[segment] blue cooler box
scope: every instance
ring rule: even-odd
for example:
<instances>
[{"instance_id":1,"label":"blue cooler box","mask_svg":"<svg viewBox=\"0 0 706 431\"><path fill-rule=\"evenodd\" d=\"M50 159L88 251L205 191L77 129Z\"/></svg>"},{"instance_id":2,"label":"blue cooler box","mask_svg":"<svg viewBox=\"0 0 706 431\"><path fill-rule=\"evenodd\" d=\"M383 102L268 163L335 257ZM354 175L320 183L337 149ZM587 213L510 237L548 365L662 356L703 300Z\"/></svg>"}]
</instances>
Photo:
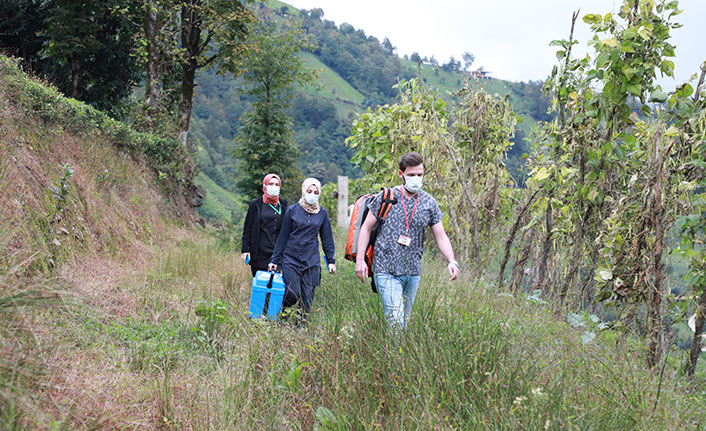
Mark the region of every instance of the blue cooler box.
<instances>
[{"instance_id":1,"label":"blue cooler box","mask_svg":"<svg viewBox=\"0 0 706 431\"><path fill-rule=\"evenodd\" d=\"M263 313L270 319L277 320L277 316L282 306L285 289L282 274L278 273L263 271L257 271L255 276L252 281L252 290L249 311L250 313L249 318L257 318L262 317Z\"/></svg>"}]
</instances>

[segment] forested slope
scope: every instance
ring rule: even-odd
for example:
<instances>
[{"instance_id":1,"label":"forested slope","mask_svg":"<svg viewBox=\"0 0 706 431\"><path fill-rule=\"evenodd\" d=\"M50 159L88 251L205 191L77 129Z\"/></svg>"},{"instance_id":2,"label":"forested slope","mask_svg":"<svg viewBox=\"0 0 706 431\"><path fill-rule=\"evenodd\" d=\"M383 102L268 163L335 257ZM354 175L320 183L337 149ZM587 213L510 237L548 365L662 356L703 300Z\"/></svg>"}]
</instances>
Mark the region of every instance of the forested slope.
<instances>
[{"instance_id":1,"label":"forested slope","mask_svg":"<svg viewBox=\"0 0 706 431\"><path fill-rule=\"evenodd\" d=\"M301 19L308 32L315 36L319 48L301 53L309 67L317 69L320 73L315 85L300 88L290 108L297 143L302 152L299 164L305 176L314 176L325 182L336 181L336 175L346 175L355 179L364 173L350 163L353 152L344 145L356 117L370 107L393 103L397 99L399 90L393 87L402 79L421 77L426 85L438 89L443 98L450 103L455 102L451 94L460 90L467 79L474 88L482 87L489 93L507 97L523 120L517 126L515 145L509 152L508 164L517 179L521 181L522 154L529 151L525 139L531 132L537 121L549 119L548 109L550 99L541 92L542 82L515 83L496 79L473 79L469 72L443 65L426 63L421 64L398 56L388 40L381 41L346 23L335 23L325 19L324 10L300 11L279 1L271 1L266 3L282 20ZM199 165L215 184L226 190L234 191L233 179L236 169L233 140L237 134L240 123L239 119L251 101L237 90L241 85L240 81L217 74L215 70L207 70L198 75L198 90L195 97L192 132L198 146ZM227 201L215 202L207 196L204 214L210 216L212 205L222 215L224 207L233 208ZM202 184L214 195L230 196L203 180ZM238 209L235 219L239 219L243 209Z\"/></svg>"}]
</instances>

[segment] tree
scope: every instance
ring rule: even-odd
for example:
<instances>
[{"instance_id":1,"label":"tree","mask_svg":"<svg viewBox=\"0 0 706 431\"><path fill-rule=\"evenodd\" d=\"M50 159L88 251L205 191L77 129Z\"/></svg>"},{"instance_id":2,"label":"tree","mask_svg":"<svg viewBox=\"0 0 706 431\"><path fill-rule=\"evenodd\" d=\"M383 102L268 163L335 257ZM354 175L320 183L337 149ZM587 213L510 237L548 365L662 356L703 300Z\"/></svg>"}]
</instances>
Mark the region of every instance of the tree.
<instances>
[{"instance_id":1,"label":"tree","mask_svg":"<svg viewBox=\"0 0 706 431\"><path fill-rule=\"evenodd\" d=\"M278 23L277 27L269 15L263 12L259 19L251 28L248 44L253 47L247 54L244 62L247 66L242 76L245 83L245 92L257 100L251 105L252 109L242 116L242 125L236 138L236 156L241 163L236 185L246 199L251 199L261 194L261 180L267 173L276 172L283 180L283 195L297 199L299 195L298 179L301 175L297 168L298 150L292 138L291 120L286 111L292 101L294 85L312 82L315 76L314 72L306 67L298 52L303 49L313 49L315 44L298 22Z\"/></svg>"},{"instance_id":2,"label":"tree","mask_svg":"<svg viewBox=\"0 0 706 431\"><path fill-rule=\"evenodd\" d=\"M452 72L456 72L460 71L461 63L460 61L456 61L454 57L452 56L451 56L448 63L442 65L442 69Z\"/></svg>"},{"instance_id":3,"label":"tree","mask_svg":"<svg viewBox=\"0 0 706 431\"><path fill-rule=\"evenodd\" d=\"M386 37L383 41L382 46L387 53L391 55L394 55L395 48L392 44L390 40Z\"/></svg>"},{"instance_id":4,"label":"tree","mask_svg":"<svg viewBox=\"0 0 706 431\"><path fill-rule=\"evenodd\" d=\"M217 60L221 70L239 74L241 65L240 58L244 48L242 43L247 31L247 26L252 20L252 13L244 7L245 1L235 0L182 0L179 4L181 23L180 27L181 51L180 62L182 71L181 88L181 95L178 109L179 123L179 137L183 144L186 144L193 100L195 74L198 69L211 65Z\"/></svg>"},{"instance_id":5,"label":"tree","mask_svg":"<svg viewBox=\"0 0 706 431\"><path fill-rule=\"evenodd\" d=\"M338 168L334 162L330 162L326 170L324 177L325 182L331 182L336 183L339 172Z\"/></svg>"},{"instance_id":6,"label":"tree","mask_svg":"<svg viewBox=\"0 0 706 431\"><path fill-rule=\"evenodd\" d=\"M21 58L24 68L28 70L41 71L41 61L39 54L45 40L44 31L46 27L48 15L47 9L51 6L46 2L41 0L7 0L0 3L0 47L10 55Z\"/></svg>"},{"instance_id":7,"label":"tree","mask_svg":"<svg viewBox=\"0 0 706 431\"><path fill-rule=\"evenodd\" d=\"M42 70L61 90L71 97L84 101L104 110L110 110L127 97L139 78L139 71L134 54L134 43L133 36L137 30L136 22L137 10L134 3L126 0L99 0L88 2L77 2L69 0L51 0L47 9L44 46L40 53L44 63Z\"/></svg>"},{"instance_id":8,"label":"tree","mask_svg":"<svg viewBox=\"0 0 706 431\"><path fill-rule=\"evenodd\" d=\"M460 101L460 106L454 117L454 125L449 125L451 113L442 98L434 91L420 86L417 79L401 82L397 87L400 91L400 102L373 110L369 108L353 125L352 132L346 143L356 151L352 161L362 167L366 175L355 184L363 190L374 190L398 180L396 165L400 156L409 151L418 151L423 155L427 169L425 176L425 189L436 196L443 211L449 214L449 235L461 260L473 264L473 279L481 279L498 236L497 227L509 214L509 190L511 179L502 161L512 144L510 140L517 118L507 101L479 90L464 88L456 94Z\"/></svg>"},{"instance_id":9,"label":"tree","mask_svg":"<svg viewBox=\"0 0 706 431\"><path fill-rule=\"evenodd\" d=\"M410 57L410 61L417 63L421 62L421 60L420 56L417 52L413 52Z\"/></svg>"},{"instance_id":10,"label":"tree","mask_svg":"<svg viewBox=\"0 0 706 431\"><path fill-rule=\"evenodd\" d=\"M706 350L706 302L706 118L705 101L702 93L706 75L706 61L701 68L701 75L695 90L693 98L689 98L691 89L689 84L683 84L671 98L669 104L677 107L677 114L681 109L682 115L674 124L682 127L693 144L684 148L686 162L684 168L689 172L688 181L682 184L689 192L688 204L684 213L675 223L681 240L678 250L689 266L687 277L690 283L693 301L682 301L682 314L687 314L694 307L692 343L684 368L687 375L693 378L700 353Z\"/></svg>"},{"instance_id":11,"label":"tree","mask_svg":"<svg viewBox=\"0 0 706 431\"><path fill-rule=\"evenodd\" d=\"M144 119L148 129L152 129L156 126L154 117L160 113L169 112L171 107L165 105L163 98L165 88L170 86L165 80L165 76L168 76L168 70L173 69L177 62L176 55L178 47L178 13L171 0L144 0L143 27L145 43L145 61L146 65L145 86Z\"/></svg>"},{"instance_id":12,"label":"tree","mask_svg":"<svg viewBox=\"0 0 706 431\"><path fill-rule=\"evenodd\" d=\"M464 66L463 67L464 71L468 71L471 67L475 60L475 56L469 52L464 52L462 56L463 62L464 62Z\"/></svg>"}]
</instances>

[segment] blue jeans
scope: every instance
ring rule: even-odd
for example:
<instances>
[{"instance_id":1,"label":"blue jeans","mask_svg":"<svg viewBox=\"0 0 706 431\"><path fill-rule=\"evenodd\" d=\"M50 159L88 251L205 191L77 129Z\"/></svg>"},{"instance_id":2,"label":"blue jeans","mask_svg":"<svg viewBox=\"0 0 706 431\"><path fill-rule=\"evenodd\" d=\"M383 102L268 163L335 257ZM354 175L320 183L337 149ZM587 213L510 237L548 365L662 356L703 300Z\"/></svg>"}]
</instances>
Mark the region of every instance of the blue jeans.
<instances>
[{"instance_id":1,"label":"blue jeans","mask_svg":"<svg viewBox=\"0 0 706 431\"><path fill-rule=\"evenodd\" d=\"M377 289L380 296L387 321L391 328L405 330L409 322L412 308L417 292L421 276L419 275L406 275L396 276L384 273L375 273L374 278Z\"/></svg>"}]
</instances>

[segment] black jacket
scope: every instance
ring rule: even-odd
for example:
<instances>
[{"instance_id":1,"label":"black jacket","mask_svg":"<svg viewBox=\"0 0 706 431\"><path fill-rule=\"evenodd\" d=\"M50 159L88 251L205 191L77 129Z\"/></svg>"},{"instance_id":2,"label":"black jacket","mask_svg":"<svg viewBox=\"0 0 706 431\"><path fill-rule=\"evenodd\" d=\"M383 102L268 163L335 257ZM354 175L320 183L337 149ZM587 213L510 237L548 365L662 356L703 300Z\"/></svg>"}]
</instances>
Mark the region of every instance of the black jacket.
<instances>
[{"instance_id":1,"label":"black jacket","mask_svg":"<svg viewBox=\"0 0 706 431\"><path fill-rule=\"evenodd\" d=\"M250 253L250 257L251 261L259 261L261 256L258 256L259 247L260 223L261 218L260 216L262 209L268 204L264 203L262 196L252 201L248 209L245 220L243 230L241 252L244 253ZM283 217L288 206L286 200L280 198L279 200Z\"/></svg>"}]
</instances>

